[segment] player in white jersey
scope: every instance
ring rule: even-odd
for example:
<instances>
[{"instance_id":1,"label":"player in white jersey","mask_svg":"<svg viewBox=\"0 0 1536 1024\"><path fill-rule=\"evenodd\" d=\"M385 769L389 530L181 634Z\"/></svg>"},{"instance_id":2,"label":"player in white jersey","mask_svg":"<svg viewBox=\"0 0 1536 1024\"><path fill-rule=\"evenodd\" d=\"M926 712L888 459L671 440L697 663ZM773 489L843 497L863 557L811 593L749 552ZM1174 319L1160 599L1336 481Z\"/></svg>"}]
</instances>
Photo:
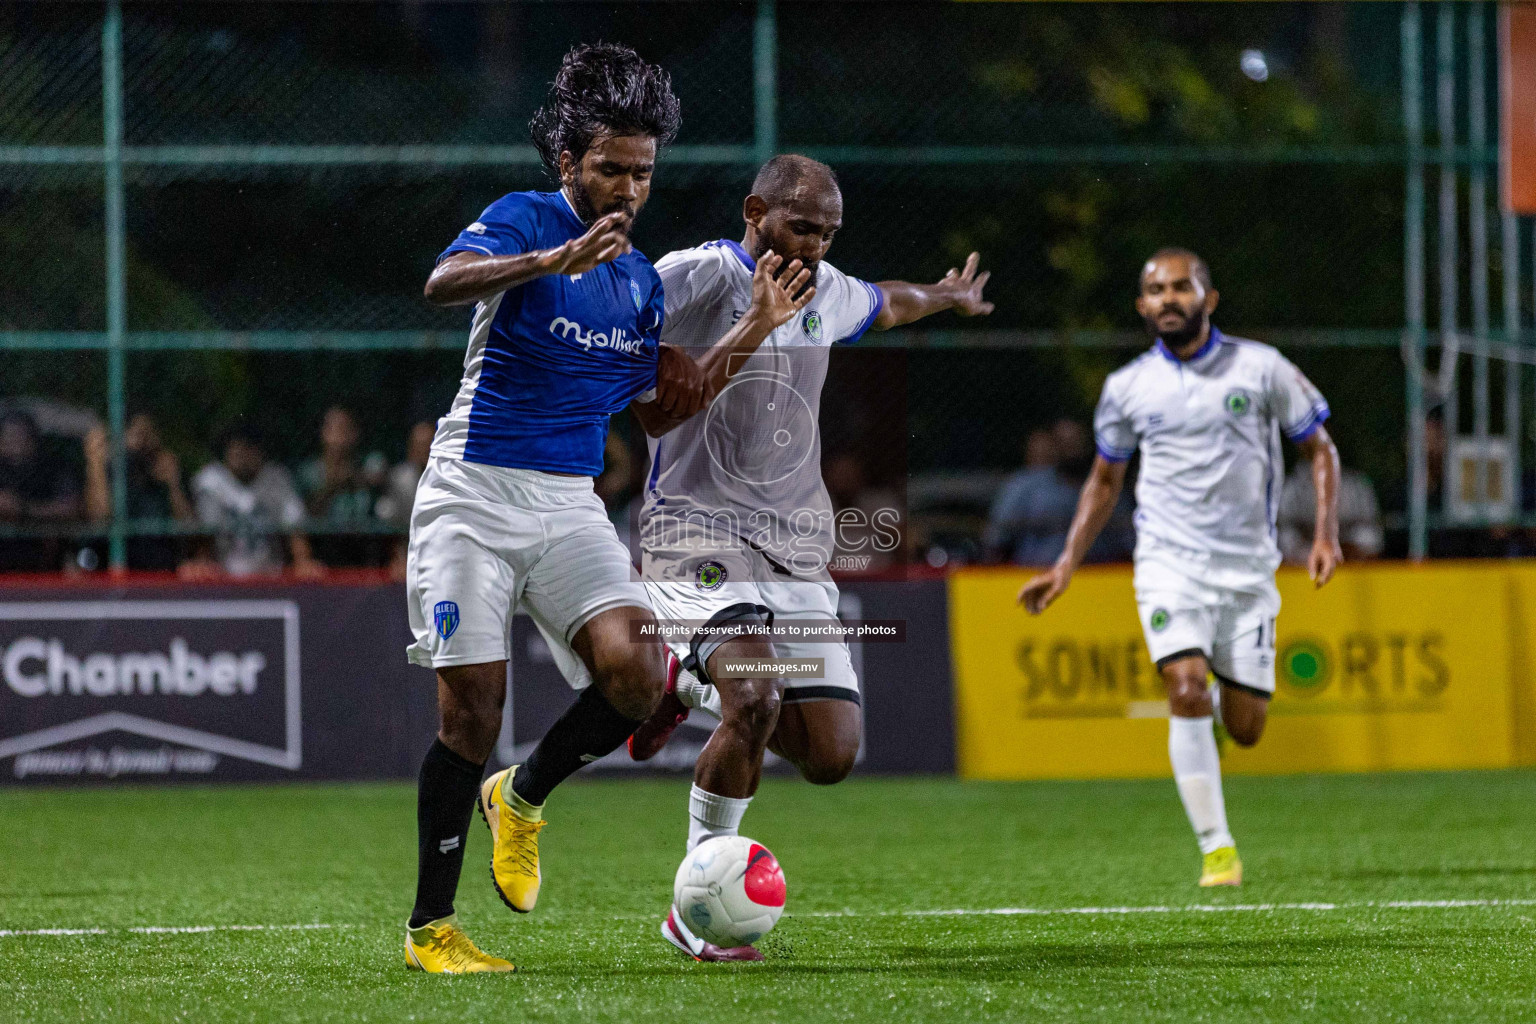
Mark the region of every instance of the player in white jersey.
<instances>
[{"instance_id":1,"label":"player in white jersey","mask_svg":"<svg viewBox=\"0 0 1536 1024\"><path fill-rule=\"evenodd\" d=\"M513 193L494 202L444 251L424 290L427 300L440 305L477 304L459 396L439 425L412 512L407 570L412 663L436 669L441 727L418 776L418 896L407 926L406 959L412 969L448 973L513 970L511 962L480 952L457 923L454 902L472 810L477 804L492 834L491 876L496 892L513 911L533 910L542 884L538 845L546 798L567 776L618 747L650 714L663 693L666 665L646 593L594 490L611 416L634 402L681 419L702 407L704 379L688 355L659 343L663 312L662 282L651 264L628 243L629 226L646 203L658 149L674 136L680 120L667 73L620 45L575 46L566 56L530 131L548 170L562 182L559 191ZM580 694L522 763L481 778L502 723L511 617L527 611L547 641L561 672ZM724 339L754 343L799 311L791 289L805 284L791 263L782 282L767 282L761 305Z\"/></svg>"},{"instance_id":2,"label":"player in white jersey","mask_svg":"<svg viewBox=\"0 0 1536 1024\"><path fill-rule=\"evenodd\" d=\"M1323 424L1330 412L1318 390L1273 347L1224 335L1209 322L1219 298L1203 260L1187 250L1164 249L1144 264L1136 307L1156 341L1151 349L1107 379L1094 420L1098 455L1082 492L1064 550L1053 568L1025 583L1018 600L1037 615L1060 596L1117 502L1130 457L1139 449L1134 586L1146 643L1167 687L1171 714L1169 748L1176 785L1203 855L1201 886L1241 884L1243 868L1227 823L1213 722L1216 713L1234 742L1251 747L1262 734L1274 685L1275 620L1281 606L1273 575L1281 560L1274 531L1283 473L1279 435L1290 439L1311 467L1317 495L1316 528L1307 570L1318 588L1327 583L1342 561L1337 522L1339 456Z\"/></svg>"},{"instance_id":3,"label":"player in white jersey","mask_svg":"<svg viewBox=\"0 0 1536 1024\"><path fill-rule=\"evenodd\" d=\"M842 197L831 168L802 156L783 155L763 165L744 204L744 241L719 240L665 256L657 265L666 292L663 340L694 353L715 396L707 410L684 423L646 422L652 457L642 528L643 578L662 625L686 622L689 633L673 637L669 696L629 743L637 761L653 755L693 707L722 720L696 763L687 848L714 836L734 835L757 787L766 747L790 760L811 783L834 784L851 772L862 736L859 686L846 643L787 641L732 633L796 621L837 623L838 591L827 570L835 545L833 508L823 480L817 421L831 347L950 308L965 316L991 312L981 293L989 274L976 272L978 255L936 284L868 283L843 274L823 259L842 221ZM797 317L756 343L721 337L740 318L744 323L755 291L782 260L798 260L811 272L815 296ZM698 959L761 959L756 949L719 950L698 940L674 911L661 928L667 940ZM727 671L732 660L822 658L816 678L781 678L772 670ZM894 547L899 510L890 510L888 521L867 524Z\"/></svg>"}]
</instances>

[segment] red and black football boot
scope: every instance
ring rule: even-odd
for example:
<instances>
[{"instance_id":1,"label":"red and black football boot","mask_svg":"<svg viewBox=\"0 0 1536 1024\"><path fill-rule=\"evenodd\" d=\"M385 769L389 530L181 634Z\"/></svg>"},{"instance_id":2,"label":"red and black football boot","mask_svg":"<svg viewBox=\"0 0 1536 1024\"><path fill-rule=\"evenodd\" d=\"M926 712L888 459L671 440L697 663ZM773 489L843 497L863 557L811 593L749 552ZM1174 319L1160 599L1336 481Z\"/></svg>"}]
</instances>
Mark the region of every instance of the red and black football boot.
<instances>
[{"instance_id":1,"label":"red and black football boot","mask_svg":"<svg viewBox=\"0 0 1536 1024\"><path fill-rule=\"evenodd\" d=\"M669 909L669 914L661 926L661 934L668 942L697 961L706 962L757 962L765 960L763 954L751 945L728 948L718 947L695 936L679 921L674 907Z\"/></svg>"},{"instance_id":2,"label":"red and black football boot","mask_svg":"<svg viewBox=\"0 0 1536 1024\"><path fill-rule=\"evenodd\" d=\"M668 668L665 694L655 711L627 740L627 749L632 760L642 762L650 759L660 752L680 724L688 718L690 710L676 695L676 682L682 665L669 648L666 652Z\"/></svg>"}]
</instances>

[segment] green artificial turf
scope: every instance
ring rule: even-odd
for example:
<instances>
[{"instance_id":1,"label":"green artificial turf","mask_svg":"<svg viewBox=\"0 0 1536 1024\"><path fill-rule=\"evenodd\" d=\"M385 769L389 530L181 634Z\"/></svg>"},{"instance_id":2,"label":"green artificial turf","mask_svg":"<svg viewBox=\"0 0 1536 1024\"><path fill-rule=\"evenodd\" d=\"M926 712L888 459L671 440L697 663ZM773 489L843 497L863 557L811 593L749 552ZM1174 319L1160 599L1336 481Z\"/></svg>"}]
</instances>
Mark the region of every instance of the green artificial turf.
<instances>
[{"instance_id":1,"label":"green artificial turf","mask_svg":"<svg viewBox=\"0 0 1536 1024\"><path fill-rule=\"evenodd\" d=\"M0 930L98 928L102 935L0 935L0 1021L603 1021L1056 1020L1111 1021L1528 1021L1536 1019L1536 773L1228 779L1228 803L1250 881L1240 890L1197 890L1198 857L1170 782L993 784L859 778L828 790L779 779L765 783L744 830L778 853L790 884L786 916L763 942L767 964L703 965L685 959L656 935L684 838L687 781L572 781L553 796L543 840L545 888L534 914L516 917L499 904L487 880L488 836L476 819L459 900L459 915L481 947L516 961L516 975L445 978L406 972L400 945L414 880L414 789L402 785L0 791ZM137 933L130 927L327 924L330 929ZM954 915L914 911L1101 908L1087 913ZM1466 906L1385 906L1400 901L1503 901Z\"/></svg>"}]
</instances>

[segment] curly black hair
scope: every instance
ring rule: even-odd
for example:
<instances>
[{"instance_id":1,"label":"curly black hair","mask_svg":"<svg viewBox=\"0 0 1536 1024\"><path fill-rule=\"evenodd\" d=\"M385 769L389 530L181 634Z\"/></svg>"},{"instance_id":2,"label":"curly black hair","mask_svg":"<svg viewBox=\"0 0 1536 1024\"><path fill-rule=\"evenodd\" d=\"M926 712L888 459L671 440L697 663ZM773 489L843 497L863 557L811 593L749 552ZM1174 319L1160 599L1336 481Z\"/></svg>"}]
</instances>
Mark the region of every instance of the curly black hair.
<instances>
[{"instance_id":1,"label":"curly black hair","mask_svg":"<svg viewBox=\"0 0 1536 1024\"><path fill-rule=\"evenodd\" d=\"M528 129L547 171L558 176L560 152L567 150L579 161L598 136L639 135L653 137L659 146L672 142L681 124L680 105L672 91L670 75L659 66L647 63L633 50L618 43L574 46L564 57L543 106L534 114Z\"/></svg>"}]
</instances>

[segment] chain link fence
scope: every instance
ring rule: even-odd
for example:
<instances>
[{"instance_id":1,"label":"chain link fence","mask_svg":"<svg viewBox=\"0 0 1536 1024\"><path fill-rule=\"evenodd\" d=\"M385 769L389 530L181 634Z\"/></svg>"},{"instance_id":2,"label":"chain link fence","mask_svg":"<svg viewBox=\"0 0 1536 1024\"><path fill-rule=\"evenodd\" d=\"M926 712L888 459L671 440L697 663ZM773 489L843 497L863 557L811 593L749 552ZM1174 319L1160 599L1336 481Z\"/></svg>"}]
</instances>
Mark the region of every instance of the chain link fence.
<instances>
[{"instance_id":1,"label":"chain link fence","mask_svg":"<svg viewBox=\"0 0 1536 1024\"><path fill-rule=\"evenodd\" d=\"M61 427L49 450L89 483L80 425L97 417L121 433L134 413L150 413L185 478L217 455L215 441L231 424L259 427L272 459L297 467L317 451L324 410L339 403L357 412L361 452L401 461L412 425L442 413L458 382L468 314L428 307L419 290L441 247L501 193L550 186L526 140L526 124L566 48L579 41L622 40L669 69L684 109L684 132L664 158L635 239L649 256L741 232L740 206L760 157L775 151L806 151L837 167L847 211L831 260L858 277L934 279L980 250L998 311L986 321L935 320L870 341L907 348L908 474L919 483L963 477L972 484L930 488L966 525L950 555L976 556L966 537L1033 427L1089 414L1103 376L1143 342L1130 304L1141 259L1163 244L1187 244L1207 256L1223 295L1220 322L1232 332L1279 341L1333 400L1343 456L1394 496L1404 489L1402 369L1404 172L1398 4L1197 5L858 3L415 3L19 4L0 11L0 403ZM50 564L103 564L109 521L117 538L181 527L119 510L105 522L0 522L16 544L49 530L74 538L50 551ZM122 316L112 310L112 164L121 168ZM1488 153L1458 151L1462 164L1487 163ZM382 542L366 554L377 565L393 556Z\"/></svg>"}]
</instances>

